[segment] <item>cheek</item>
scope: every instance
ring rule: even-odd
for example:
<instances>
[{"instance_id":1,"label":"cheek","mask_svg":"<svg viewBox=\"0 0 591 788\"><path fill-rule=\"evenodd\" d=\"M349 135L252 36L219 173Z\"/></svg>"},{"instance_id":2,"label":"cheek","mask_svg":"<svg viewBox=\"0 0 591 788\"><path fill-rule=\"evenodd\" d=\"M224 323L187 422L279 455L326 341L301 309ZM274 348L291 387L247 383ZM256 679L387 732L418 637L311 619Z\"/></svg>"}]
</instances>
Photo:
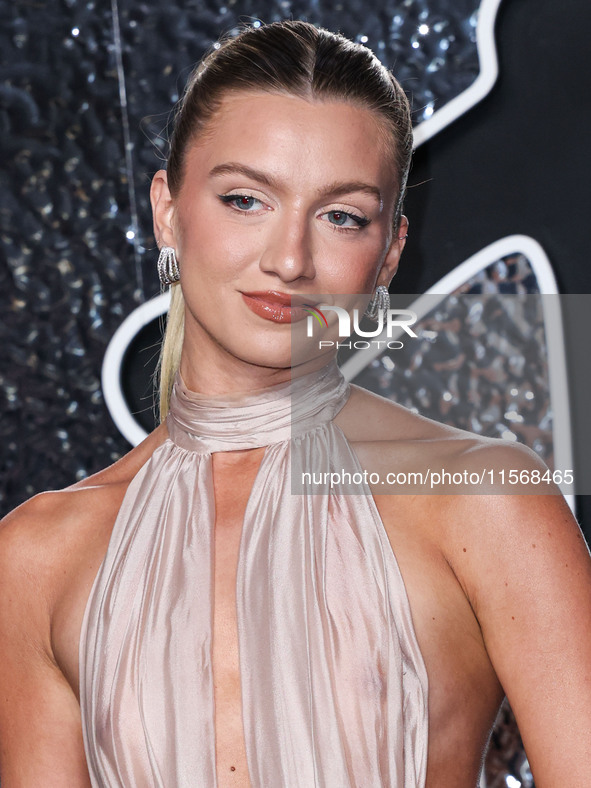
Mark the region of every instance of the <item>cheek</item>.
<instances>
[{"instance_id":1,"label":"cheek","mask_svg":"<svg viewBox=\"0 0 591 788\"><path fill-rule=\"evenodd\" d=\"M315 250L317 254L316 272L318 281L315 292L322 292L339 294L350 293L368 294L373 292L379 271L383 262L386 239L382 237L381 228L377 227L355 239L342 238L340 234L334 233L335 237L327 239L323 237Z\"/></svg>"},{"instance_id":2,"label":"cheek","mask_svg":"<svg viewBox=\"0 0 591 788\"><path fill-rule=\"evenodd\" d=\"M345 259L341 258L336 265L332 267L330 274L325 281L332 287L326 292L343 293L367 293L372 292L376 281L379 266L373 255L368 259L364 259L361 255L350 255Z\"/></svg>"},{"instance_id":3,"label":"cheek","mask_svg":"<svg viewBox=\"0 0 591 788\"><path fill-rule=\"evenodd\" d=\"M247 257L247 249L244 243L234 235L220 231L215 221L194 221L185 223L185 228L179 238L179 258L185 278L192 281L202 280L204 285L208 281L222 281L233 278L241 269Z\"/></svg>"}]
</instances>

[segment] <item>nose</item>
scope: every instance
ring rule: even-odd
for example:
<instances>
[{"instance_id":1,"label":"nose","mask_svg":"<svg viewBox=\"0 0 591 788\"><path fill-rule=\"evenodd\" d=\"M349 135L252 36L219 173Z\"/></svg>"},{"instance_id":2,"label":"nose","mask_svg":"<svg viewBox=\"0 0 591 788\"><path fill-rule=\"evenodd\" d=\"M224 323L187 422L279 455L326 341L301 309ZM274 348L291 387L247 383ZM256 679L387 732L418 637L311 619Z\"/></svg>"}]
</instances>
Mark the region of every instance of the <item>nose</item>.
<instances>
[{"instance_id":1,"label":"nose","mask_svg":"<svg viewBox=\"0 0 591 788\"><path fill-rule=\"evenodd\" d=\"M315 275L310 227L302 215L301 222L294 218L293 213L283 222L277 222L268 238L259 263L261 270L276 275L284 282L293 282L300 278L313 279Z\"/></svg>"}]
</instances>

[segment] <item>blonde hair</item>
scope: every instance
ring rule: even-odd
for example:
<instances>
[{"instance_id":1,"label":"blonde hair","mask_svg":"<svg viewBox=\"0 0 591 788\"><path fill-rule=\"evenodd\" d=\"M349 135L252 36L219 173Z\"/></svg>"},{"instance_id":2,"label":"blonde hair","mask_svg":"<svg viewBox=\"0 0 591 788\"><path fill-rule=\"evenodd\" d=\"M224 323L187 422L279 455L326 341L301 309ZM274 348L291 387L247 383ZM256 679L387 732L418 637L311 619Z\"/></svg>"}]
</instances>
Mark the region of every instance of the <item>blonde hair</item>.
<instances>
[{"instance_id":1,"label":"blonde hair","mask_svg":"<svg viewBox=\"0 0 591 788\"><path fill-rule=\"evenodd\" d=\"M159 406L160 422L164 421L168 413L170 401L175 375L180 365L181 355L184 336L184 320L185 304L180 284L179 282L171 286L171 300L168 312L164 339L156 371L159 378L160 402Z\"/></svg>"},{"instance_id":2,"label":"blonde hair","mask_svg":"<svg viewBox=\"0 0 591 788\"><path fill-rule=\"evenodd\" d=\"M213 118L228 90L258 90L285 93L307 99L333 99L356 103L373 111L384 121L399 191L393 218L394 232L398 230L412 152L412 126L409 102L400 84L369 48L310 23L297 20L285 20L255 27L247 27L234 37L228 34L209 51L193 71L176 112L167 165L168 184L173 197L179 193L184 175L184 162L189 145ZM184 301L179 284L174 284L164 341L159 363L160 379L160 419L166 418L175 374L179 367L184 330Z\"/></svg>"}]
</instances>

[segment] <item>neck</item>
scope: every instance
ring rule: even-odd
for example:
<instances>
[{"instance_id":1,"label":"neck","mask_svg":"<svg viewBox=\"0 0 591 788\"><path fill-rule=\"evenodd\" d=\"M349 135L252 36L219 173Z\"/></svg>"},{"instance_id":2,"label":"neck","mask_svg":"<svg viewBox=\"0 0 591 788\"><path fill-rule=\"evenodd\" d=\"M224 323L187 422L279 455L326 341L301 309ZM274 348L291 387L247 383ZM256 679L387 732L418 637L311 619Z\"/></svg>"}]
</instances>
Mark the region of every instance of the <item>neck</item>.
<instances>
[{"instance_id":1,"label":"neck","mask_svg":"<svg viewBox=\"0 0 591 788\"><path fill-rule=\"evenodd\" d=\"M202 394L215 396L265 388L289 381L325 367L336 357L336 352L324 353L313 358L308 358L298 363L290 363L291 359L287 359L286 366L275 366L258 364L248 360L240 358L218 345L214 348L210 342L193 341L189 335L185 334L180 363L180 373L187 388L191 391Z\"/></svg>"},{"instance_id":2,"label":"neck","mask_svg":"<svg viewBox=\"0 0 591 788\"><path fill-rule=\"evenodd\" d=\"M167 419L168 434L175 443L183 448L200 453L211 453L223 451L237 451L264 446L288 440L292 437L303 434L331 421L348 399L350 388L333 358L324 366L305 375L269 386L246 390L242 389L213 395L189 389L181 373L177 373L171 397L170 409Z\"/></svg>"}]
</instances>

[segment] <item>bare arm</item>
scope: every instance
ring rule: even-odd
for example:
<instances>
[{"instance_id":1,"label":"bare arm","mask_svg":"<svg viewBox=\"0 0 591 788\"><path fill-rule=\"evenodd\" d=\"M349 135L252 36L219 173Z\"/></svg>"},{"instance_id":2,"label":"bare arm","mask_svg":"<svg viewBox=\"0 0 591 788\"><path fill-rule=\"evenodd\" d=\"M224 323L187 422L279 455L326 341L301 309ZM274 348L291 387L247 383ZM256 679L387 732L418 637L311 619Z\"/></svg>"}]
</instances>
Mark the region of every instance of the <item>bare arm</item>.
<instances>
[{"instance_id":1,"label":"bare arm","mask_svg":"<svg viewBox=\"0 0 591 788\"><path fill-rule=\"evenodd\" d=\"M448 558L478 618L490 659L503 686L516 717L537 788L554 788L559 785L580 788L588 787L591 764L591 558L580 529L563 499L554 495L508 495L468 496L460 498L454 508L454 517L449 519Z\"/></svg>"},{"instance_id":2,"label":"bare arm","mask_svg":"<svg viewBox=\"0 0 591 788\"><path fill-rule=\"evenodd\" d=\"M35 522L36 504L29 502L4 520L0 528L0 779L2 788L62 788L90 788L90 782L84 753L79 704L73 691L52 657L50 638L50 624L46 592L51 556L47 552L39 522Z\"/></svg>"}]
</instances>

